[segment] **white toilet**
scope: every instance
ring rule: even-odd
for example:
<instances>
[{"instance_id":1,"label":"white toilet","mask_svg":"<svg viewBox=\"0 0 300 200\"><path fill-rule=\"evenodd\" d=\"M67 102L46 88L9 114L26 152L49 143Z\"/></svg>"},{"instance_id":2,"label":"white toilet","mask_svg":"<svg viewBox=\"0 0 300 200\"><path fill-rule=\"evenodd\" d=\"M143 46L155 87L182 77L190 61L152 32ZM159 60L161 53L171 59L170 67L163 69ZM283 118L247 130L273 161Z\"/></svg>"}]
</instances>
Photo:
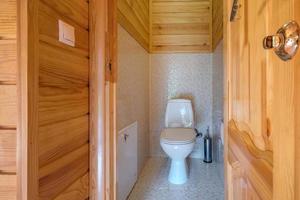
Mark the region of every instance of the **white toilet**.
<instances>
[{"instance_id":1,"label":"white toilet","mask_svg":"<svg viewBox=\"0 0 300 200\"><path fill-rule=\"evenodd\" d=\"M196 137L196 133L194 129L194 117L193 112L192 105L190 100L182 99L173 99L168 101L165 116L165 129L161 132L160 142L161 146L165 152L171 159L171 166L168 179L170 183L177 184L183 184L187 181L188 177L188 173L187 169L186 158L192 151L194 146Z\"/></svg>"}]
</instances>

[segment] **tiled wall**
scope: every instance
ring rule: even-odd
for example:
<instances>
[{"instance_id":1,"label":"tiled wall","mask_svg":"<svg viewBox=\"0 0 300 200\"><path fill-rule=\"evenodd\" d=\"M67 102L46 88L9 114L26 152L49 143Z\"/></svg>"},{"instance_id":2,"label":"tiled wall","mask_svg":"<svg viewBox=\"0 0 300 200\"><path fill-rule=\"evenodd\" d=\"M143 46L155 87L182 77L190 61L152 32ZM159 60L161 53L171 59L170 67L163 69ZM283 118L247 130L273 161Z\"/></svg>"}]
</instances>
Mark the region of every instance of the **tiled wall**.
<instances>
[{"instance_id":1,"label":"tiled wall","mask_svg":"<svg viewBox=\"0 0 300 200\"><path fill-rule=\"evenodd\" d=\"M131 124L136 121L138 122L138 170L141 171L149 155L149 54L120 26L118 26L118 58L117 91L117 129L118 131Z\"/></svg>"},{"instance_id":2,"label":"tiled wall","mask_svg":"<svg viewBox=\"0 0 300 200\"><path fill-rule=\"evenodd\" d=\"M213 91L212 89L213 99L213 124L214 140L213 152L214 150L214 159L217 163L217 167L220 178L224 180L224 167L223 160L224 162L223 155L223 147L220 143L220 128L221 122L223 119L223 102L224 84L223 79L224 81L224 74L223 51L223 44L224 43L220 42L217 47L212 57L213 81L212 85Z\"/></svg>"},{"instance_id":3,"label":"tiled wall","mask_svg":"<svg viewBox=\"0 0 300 200\"><path fill-rule=\"evenodd\" d=\"M120 130L135 121L138 121L138 167L140 172L148 156L166 156L160 146L159 140L161 131L164 127L164 119L167 100L171 98L188 98L192 100L195 112L196 128L204 134L208 126L214 138L218 137L220 126L220 122L223 115L223 74L222 41L218 46L214 53L210 54L149 54L119 25L118 61L119 60L118 72L117 105L117 128ZM192 157L203 158L203 139L198 137ZM216 145L213 150L216 152Z\"/></svg>"},{"instance_id":4,"label":"tiled wall","mask_svg":"<svg viewBox=\"0 0 300 200\"><path fill-rule=\"evenodd\" d=\"M164 119L167 100L171 98L188 98L192 100L195 112L196 126L200 131L204 133L208 126L212 128L212 71L212 54L152 54L150 57L150 151L152 156L166 156L161 148L159 141L161 132L164 127ZM203 139L198 139L193 153L192 154L193 157L203 157Z\"/></svg>"},{"instance_id":5,"label":"tiled wall","mask_svg":"<svg viewBox=\"0 0 300 200\"><path fill-rule=\"evenodd\" d=\"M223 44L221 41L216 48L215 52L213 54L212 58L213 80L212 84L213 108L213 123L214 141L214 148L215 158L217 158L218 153L218 149L217 145L220 138L220 128L221 122L223 119L223 93L224 87L223 78L224 74L223 67L224 69L223 58ZM218 158L222 160L220 156Z\"/></svg>"}]
</instances>

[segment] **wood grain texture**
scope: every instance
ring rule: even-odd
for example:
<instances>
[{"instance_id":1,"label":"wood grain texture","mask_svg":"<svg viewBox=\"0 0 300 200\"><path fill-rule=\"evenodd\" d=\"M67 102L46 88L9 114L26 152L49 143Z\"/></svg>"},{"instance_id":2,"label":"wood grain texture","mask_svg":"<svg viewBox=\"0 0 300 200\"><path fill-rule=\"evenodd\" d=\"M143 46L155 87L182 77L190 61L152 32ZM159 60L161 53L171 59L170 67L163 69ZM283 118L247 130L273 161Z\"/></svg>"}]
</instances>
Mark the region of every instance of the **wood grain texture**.
<instances>
[{"instance_id":1,"label":"wood grain texture","mask_svg":"<svg viewBox=\"0 0 300 200\"><path fill-rule=\"evenodd\" d=\"M87 144L80 148L49 164L39 169L39 193L40 199L52 199L59 195L62 192L71 185L79 178L86 174L88 170L89 166L89 145Z\"/></svg>"},{"instance_id":2,"label":"wood grain texture","mask_svg":"<svg viewBox=\"0 0 300 200\"><path fill-rule=\"evenodd\" d=\"M243 175L246 180L246 184L249 185L251 190L254 186L255 195L260 197L258 199L270 200L272 199L273 189L273 181L272 177L273 163L273 155L271 151L262 151L257 148L249 136L249 133L241 131L237 128L236 124L232 120L229 124L229 142L228 144L230 149L229 153L229 157L236 157L236 159L240 164L239 168L243 171L244 175ZM234 188L236 193L238 187L241 187L241 185L233 185ZM241 194L234 194L237 198L233 199L237 199L241 198Z\"/></svg>"},{"instance_id":3,"label":"wood grain texture","mask_svg":"<svg viewBox=\"0 0 300 200\"><path fill-rule=\"evenodd\" d=\"M7 128L11 129L12 128L16 128L17 120L17 91L16 85L0 85L0 108L1 106L0 113L0 128L4 129Z\"/></svg>"},{"instance_id":4,"label":"wood grain texture","mask_svg":"<svg viewBox=\"0 0 300 200\"><path fill-rule=\"evenodd\" d=\"M297 66L300 66L300 57L298 53L294 60L295 74L294 82L295 92L295 109L296 107L295 114L295 144L296 149L295 154L295 199L300 199L300 85L298 81L299 79L300 81L300 68ZM300 9L300 2L295 0L295 4L293 8L294 10L294 14L295 14L294 18L298 23L300 20L300 13L296 11Z\"/></svg>"},{"instance_id":5,"label":"wood grain texture","mask_svg":"<svg viewBox=\"0 0 300 200\"><path fill-rule=\"evenodd\" d=\"M17 150L18 158L18 180L17 182L18 186L17 199L38 199L38 119L38 89L39 73L38 50L39 37L38 36L38 0L24 0L22 1L18 1L18 77L18 108L19 113L18 117L19 121L18 134L17 138L18 144L18 152Z\"/></svg>"},{"instance_id":6,"label":"wood grain texture","mask_svg":"<svg viewBox=\"0 0 300 200\"><path fill-rule=\"evenodd\" d=\"M89 6L88 1L82 0L74 2L57 0L53 1L48 1L40 0L38 12L39 28L39 83L38 122L39 126L38 131L39 191L39 199L60 199L74 196L78 190L77 200L89 198L89 193L88 177L83 178L87 173L89 169L89 63ZM71 47L62 43L58 42L58 20L60 19L71 25L75 28L75 47Z\"/></svg>"},{"instance_id":7,"label":"wood grain texture","mask_svg":"<svg viewBox=\"0 0 300 200\"><path fill-rule=\"evenodd\" d=\"M50 87L40 87L39 92L40 93L39 98L40 99L39 104L39 124L44 125L58 122L75 118L88 114L89 110L89 91L88 87L82 88L74 88L70 89Z\"/></svg>"},{"instance_id":8,"label":"wood grain texture","mask_svg":"<svg viewBox=\"0 0 300 200\"><path fill-rule=\"evenodd\" d=\"M16 168L16 130L0 130L0 174L3 173L16 173L17 169Z\"/></svg>"},{"instance_id":9,"label":"wood grain texture","mask_svg":"<svg viewBox=\"0 0 300 200\"><path fill-rule=\"evenodd\" d=\"M55 199L53 200L64 200L68 199L77 200L87 199L89 196L89 173L86 173L85 175L81 177L77 180L59 195L60 196L55 197Z\"/></svg>"},{"instance_id":10,"label":"wood grain texture","mask_svg":"<svg viewBox=\"0 0 300 200\"><path fill-rule=\"evenodd\" d=\"M78 54L65 49L50 45L44 42L41 42L39 51L41 52L40 57L40 86L49 86L63 88L75 88L80 87L80 88L88 86L89 74L89 61L87 57L78 55Z\"/></svg>"},{"instance_id":11,"label":"wood grain texture","mask_svg":"<svg viewBox=\"0 0 300 200\"><path fill-rule=\"evenodd\" d=\"M213 10L212 8L213 13L212 20L212 42L213 50L217 47L218 43L222 40L223 36L223 0L213 0L212 2Z\"/></svg>"},{"instance_id":12,"label":"wood grain texture","mask_svg":"<svg viewBox=\"0 0 300 200\"><path fill-rule=\"evenodd\" d=\"M59 10L57 7L55 11L53 7L50 6L54 6L50 3L47 3L51 5L45 5L47 4L41 2L39 5L39 35L48 38L58 40L58 21L59 19L75 27L75 47L81 50L88 51L89 47L87 46L89 45L87 40L88 36L88 32L87 28L82 27L78 25L73 20L66 17L66 13L57 12L62 10L63 8L67 13L67 10L71 10L74 8L70 7L66 8L64 7L68 5L62 5ZM67 4L72 7L72 4ZM82 15L79 13L77 13L77 15Z\"/></svg>"},{"instance_id":13,"label":"wood grain texture","mask_svg":"<svg viewBox=\"0 0 300 200\"><path fill-rule=\"evenodd\" d=\"M40 1L52 8L59 13L64 17L70 19L72 22L77 24L81 26L85 29L89 28L88 16L89 16L88 12L89 10L88 6L88 1L84 0L79 0L75 1L69 0L54 0L50 1L44 0Z\"/></svg>"},{"instance_id":14,"label":"wood grain texture","mask_svg":"<svg viewBox=\"0 0 300 200\"><path fill-rule=\"evenodd\" d=\"M145 48L148 52L149 48L149 14L149 0L129 0L131 1L125 0L118 0L117 2L118 14L117 12L118 21L124 28L126 30L139 42L141 46Z\"/></svg>"},{"instance_id":15,"label":"wood grain texture","mask_svg":"<svg viewBox=\"0 0 300 200\"><path fill-rule=\"evenodd\" d=\"M170 1L158 0L153 0L151 3L151 22L150 26L151 32L151 52L156 53L181 52L207 52L211 51L212 45L211 41L212 33L212 2L209 0L204 0L198 1L194 0L186 1L174 0Z\"/></svg>"},{"instance_id":16,"label":"wood grain texture","mask_svg":"<svg viewBox=\"0 0 300 200\"><path fill-rule=\"evenodd\" d=\"M17 0L2 0L0 4L0 200L13 200L17 199L17 183L16 179L17 165L16 149L17 145L16 137L17 119L18 115L17 110L17 89L16 85L17 67L17 44L16 40L17 36Z\"/></svg>"},{"instance_id":17,"label":"wood grain texture","mask_svg":"<svg viewBox=\"0 0 300 200\"><path fill-rule=\"evenodd\" d=\"M267 88L271 87L269 91L269 101L272 103L269 110L270 128L272 137L274 153L274 167L273 171L274 175L274 193L273 198L274 200L285 199L295 199L296 188L295 187L296 175L295 162L296 164L295 156L296 148L300 145L294 141L297 134L295 127L296 122L295 117L296 106L295 101L295 96L296 92L294 79L296 74L295 70L300 67L297 64L297 59L299 59L299 52L291 62L285 62L278 58L278 56L271 52L269 52L267 65L271 67L271 74L268 78L270 84ZM299 8L299 2L291 0L287 1L277 0L269 2L269 28L270 32L276 32L281 26L297 16ZM280 15L275 14L272 9L276 9ZM286 6L282 6L284 2Z\"/></svg>"},{"instance_id":18,"label":"wood grain texture","mask_svg":"<svg viewBox=\"0 0 300 200\"><path fill-rule=\"evenodd\" d=\"M0 85L15 85L16 83L17 63L17 57L16 53L17 49L16 40L11 39L9 40L0 40Z\"/></svg>"},{"instance_id":19,"label":"wood grain texture","mask_svg":"<svg viewBox=\"0 0 300 200\"><path fill-rule=\"evenodd\" d=\"M39 130L39 166L41 167L52 162L61 157L80 147L86 143L88 143L89 138L89 134L88 125L89 119L88 115L73 119L52 124L40 127Z\"/></svg>"},{"instance_id":20,"label":"wood grain texture","mask_svg":"<svg viewBox=\"0 0 300 200\"><path fill-rule=\"evenodd\" d=\"M234 174L231 170L232 166L227 166L227 186L229 199L272 199L276 200L285 199L299 199L299 187L298 174L297 154L299 138L297 133L297 118L299 110L297 107L299 100L297 95L298 83L295 82L298 77L299 54L292 60L288 62L283 61L272 51L265 51L261 44L261 39L267 35L276 33L279 27L292 19L299 19L299 14L295 10L299 9L299 2L276 0L266 2L264 1L239 1L238 18L232 22L225 21L225 58L227 70L228 98L227 111L227 121L234 121L236 129L230 127L228 135L228 146L225 154L229 160L230 151L235 154L239 161L244 174L235 187L231 187ZM246 143L238 143L246 138L240 140L236 138L242 138L246 134L258 151L267 152L272 152L272 163L271 170L265 170L263 165L257 163L256 159L259 158L260 162L267 161L267 159L253 152L253 148ZM225 17L229 18L232 1L225 1ZM242 161L243 157L247 158L248 162ZM271 190L267 188L268 184L272 186ZM248 157L255 154L255 158ZM237 135L235 129L240 131Z\"/></svg>"},{"instance_id":21,"label":"wood grain texture","mask_svg":"<svg viewBox=\"0 0 300 200\"><path fill-rule=\"evenodd\" d=\"M17 199L16 190L16 185L17 180L16 175L2 175L0 172L0 199L3 200L15 200Z\"/></svg>"},{"instance_id":22,"label":"wood grain texture","mask_svg":"<svg viewBox=\"0 0 300 200\"><path fill-rule=\"evenodd\" d=\"M0 6L0 40L9 39L15 40L16 39L17 19L17 11L16 13L17 5L17 1L15 0L2 0Z\"/></svg>"},{"instance_id":23,"label":"wood grain texture","mask_svg":"<svg viewBox=\"0 0 300 200\"><path fill-rule=\"evenodd\" d=\"M22 160L21 165L19 183L19 193L20 199L48 199L72 197L78 191L77 200L89 198L89 184L85 184L89 179L87 175L89 170L89 53L89 2L85 0L76 1L62 0L47 1L43 0L25 0L20 3L19 35L20 43L19 49L20 53L20 103L21 118L19 144L21 145L19 155ZM75 28L75 46L71 47L58 41L58 22L59 18Z\"/></svg>"}]
</instances>

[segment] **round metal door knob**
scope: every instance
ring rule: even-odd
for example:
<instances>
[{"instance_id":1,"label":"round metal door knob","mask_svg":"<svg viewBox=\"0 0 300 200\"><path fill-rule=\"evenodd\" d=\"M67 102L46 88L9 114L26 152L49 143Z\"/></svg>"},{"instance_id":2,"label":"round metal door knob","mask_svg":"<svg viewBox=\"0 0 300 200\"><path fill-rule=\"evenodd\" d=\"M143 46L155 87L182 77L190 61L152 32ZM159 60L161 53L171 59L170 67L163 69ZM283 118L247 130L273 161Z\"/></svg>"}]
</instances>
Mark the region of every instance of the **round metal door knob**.
<instances>
[{"instance_id":1,"label":"round metal door knob","mask_svg":"<svg viewBox=\"0 0 300 200\"><path fill-rule=\"evenodd\" d=\"M290 21L284 25L278 30L276 35L273 35L265 37L263 41L263 47L266 49L274 49L275 53L283 60L286 61L292 59L296 54L299 47L299 39L300 29L298 23L295 21Z\"/></svg>"}]
</instances>

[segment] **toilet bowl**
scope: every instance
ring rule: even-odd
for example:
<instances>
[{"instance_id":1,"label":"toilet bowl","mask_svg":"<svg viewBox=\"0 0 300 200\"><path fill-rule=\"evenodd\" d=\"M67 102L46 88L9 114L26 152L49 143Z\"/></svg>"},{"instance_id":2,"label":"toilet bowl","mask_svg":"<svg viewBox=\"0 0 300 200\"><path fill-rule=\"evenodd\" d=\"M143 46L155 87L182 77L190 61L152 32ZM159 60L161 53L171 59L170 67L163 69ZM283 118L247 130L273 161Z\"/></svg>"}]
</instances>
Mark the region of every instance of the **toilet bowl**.
<instances>
[{"instance_id":1,"label":"toilet bowl","mask_svg":"<svg viewBox=\"0 0 300 200\"><path fill-rule=\"evenodd\" d=\"M168 101L166 112L165 123L165 129L161 133L160 140L160 144L162 148L171 160L171 165L168 178L169 182L176 184L184 184L188 179L188 167L186 163L186 158L192 151L194 147L196 137L196 133L194 129L194 124L192 106L190 100L180 99L174 99Z\"/></svg>"},{"instance_id":2,"label":"toilet bowl","mask_svg":"<svg viewBox=\"0 0 300 200\"><path fill-rule=\"evenodd\" d=\"M166 129L162 132L160 142L161 146L165 152L171 159L171 165L169 174L168 179L170 183L177 184L182 184L186 182L188 178L188 168L186 162L186 158L192 151L194 147L195 141L195 133L193 129L168 128L170 129Z\"/></svg>"}]
</instances>

